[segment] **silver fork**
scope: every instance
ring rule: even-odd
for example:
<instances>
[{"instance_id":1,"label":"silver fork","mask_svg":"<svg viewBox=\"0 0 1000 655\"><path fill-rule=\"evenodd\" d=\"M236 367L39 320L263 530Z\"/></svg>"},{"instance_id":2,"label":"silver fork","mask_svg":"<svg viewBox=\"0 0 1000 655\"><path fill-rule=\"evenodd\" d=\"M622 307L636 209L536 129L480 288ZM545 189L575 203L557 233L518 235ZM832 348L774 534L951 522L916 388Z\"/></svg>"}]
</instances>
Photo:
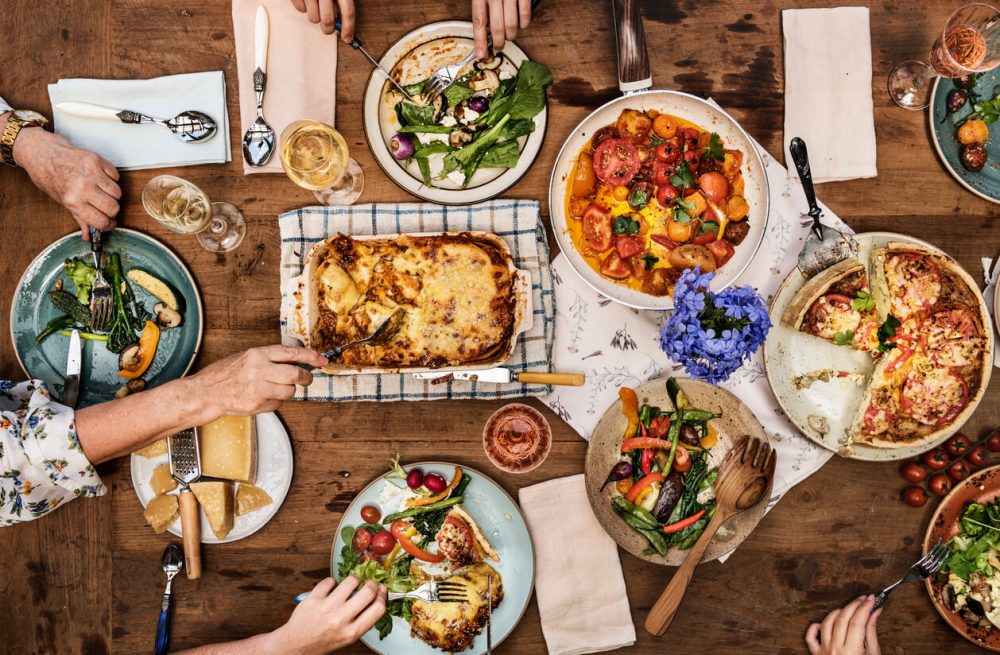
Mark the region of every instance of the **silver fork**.
<instances>
[{"instance_id":1,"label":"silver fork","mask_svg":"<svg viewBox=\"0 0 1000 655\"><path fill-rule=\"evenodd\" d=\"M103 252L102 247L102 234L100 230L90 226L90 238L91 250L96 271L96 277L91 289L90 309L91 313L91 329L97 332L107 331L112 322L113 308L112 289L102 273L101 261Z\"/></svg>"},{"instance_id":2,"label":"silver fork","mask_svg":"<svg viewBox=\"0 0 1000 655\"><path fill-rule=\"evenodd\" d=\"M949 547L943 542L939 540L930 551L914 564L911 567L904 577L884 589L875 596L875 609L884 605L893 591L900 585L918 580L922 581L934 574L941 568L950 553Z\"/></svg>"},{"instance_id":3,"label":"silver fork","mask_svg":"<svg viewBox=\"0 0 1000 655\"><path fill-rule=\"evenodd\" d=\"M406 598L422 600L426 602L468 602L468 588L463 584L456 582L432 580L409 592L388 592L388 601Z\"/></svg>"},{"instance_id":4,"label":"silver fork","mask_svg":"<svg viewBox=\"0 0 1000 655\"><path fill-rule=\"evenodd\" d=\"M473 61L476 57L475 50L471 50L461 61L455 64L441 67L434 72L425 84L420 94L424 105L430 104L453 83L454 83L461 69Z\"/></svg>"}]
</instances>

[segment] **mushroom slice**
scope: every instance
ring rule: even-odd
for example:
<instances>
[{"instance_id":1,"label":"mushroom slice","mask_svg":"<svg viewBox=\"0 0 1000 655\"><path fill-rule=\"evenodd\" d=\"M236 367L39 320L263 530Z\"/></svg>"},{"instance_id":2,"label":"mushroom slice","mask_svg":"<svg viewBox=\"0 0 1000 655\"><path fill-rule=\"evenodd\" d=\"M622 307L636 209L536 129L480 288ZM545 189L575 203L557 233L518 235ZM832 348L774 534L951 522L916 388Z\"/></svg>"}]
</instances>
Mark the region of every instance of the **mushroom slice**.
<instances>
[{"instance_id":1,"label":"mushroom slice","mask_svg":"<svg viewBox=\"0 0 1000 655\"><path fill-rule=\"evenodd\" d=\"M472 134L468 131L459 129L457 130L453 130L449 135L449 145L453 148L460 148L472 141Z\"/></svg>"},{"instance_id":2,"label":"mushroom slice","mask_svg":"<svg viewBox=\"0 0 1000 655\"><path fill-rule=\"evenodd\" d=\"M439 121L444 115L447 108L447 101L445 96L443 93L439 93L432 101L432 105L434 109L434 122Z\"/></svg>"},{"instance_id":3,"label":"mushroom slice","mask_svg":"<svg viewBox=\"0 0 1000 655\"><path fill-rule=\"evenodd\" d=\"M497 73L492 70L481 70L470 79L469 86L474 91L488 91L491 93L497 89L500 83Z\"/></svg>"},{"instance_id":4,"label":"mushroom slice","mask_svg":"<svg viewBox=\"0 0 1000 655\"><path fill-rule=\"evenodd\" d=\"M477 71L490 70L494 70L498 69L502 62L502 55L497 54L490 57L479 59L474 62L473 66Z\"/></svg>"},{"instance_id":5,"label":"mushroom slice","mask_svg":"<svg viewBox=\"0 0 1000 655\"><path fill-rule=\"evenodd\" d=\"M133 343L124 348L119 355L118 362L120 370L125 371L132 371L137 369L141 364L140 351L140 347L138 343Z\"/></svg>"},{"instance_id":6,"label":"mushroom slice","mask_svg":"<svg viewBox=\"0 0 1000 655\"><path fill-rule=\"evenodd\" d=\"M159 302L154 307L154 312L156 315L156 324L163 329L168 329L180 326L182 322L182 318L179 312L170 308L165 303Z\"/></svg>"}]
</instances>

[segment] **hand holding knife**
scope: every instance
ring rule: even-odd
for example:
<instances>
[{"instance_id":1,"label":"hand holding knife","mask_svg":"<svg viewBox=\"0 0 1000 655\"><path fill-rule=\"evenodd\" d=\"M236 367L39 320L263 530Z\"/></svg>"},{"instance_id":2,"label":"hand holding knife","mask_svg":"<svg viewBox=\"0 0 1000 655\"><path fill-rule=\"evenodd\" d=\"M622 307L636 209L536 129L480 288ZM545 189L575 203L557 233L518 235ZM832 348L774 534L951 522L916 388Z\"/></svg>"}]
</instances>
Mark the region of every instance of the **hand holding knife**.
<instances>
[{"instance_id":1,"label":"hand holding knife","mask_svg":"<svg viewBox=\"0 0 1000 655\"><path fill-rule=\"evenodd\" d=\"M80 386L80 376L82 365L82 350L80 334L78 330L73 329L70 336L70 342L67 360L67 364L63 395L63 404L72 408L76 408L78 401Z\"/></svg>"}]
</instances>

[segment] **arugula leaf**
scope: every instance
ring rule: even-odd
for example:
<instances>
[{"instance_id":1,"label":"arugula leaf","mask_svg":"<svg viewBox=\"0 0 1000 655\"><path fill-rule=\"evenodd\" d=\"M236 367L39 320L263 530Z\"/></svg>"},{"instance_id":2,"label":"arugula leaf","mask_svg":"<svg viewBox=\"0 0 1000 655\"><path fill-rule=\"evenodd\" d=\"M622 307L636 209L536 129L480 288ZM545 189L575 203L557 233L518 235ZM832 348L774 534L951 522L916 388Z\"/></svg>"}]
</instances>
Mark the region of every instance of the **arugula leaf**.
<instances>
[{"instance_id":1,"label":"arugula leaf","mask_svg":"<svg viewBox=\"0 0 1000 655\"><path fill-rule=\"evenodd\" d=\"M431 141L431 142L416 149L412 156L416 158L427 158L429 155L450 152L454 149L447 144L441 141Z\"/></svg>"},{"instance_id":2,"label":"arugula leaf","mask_svg":"<svg viewBox=\"0 0 1000 655\"><path fill-rule=\"evenodd\" d=\"M399 133L429 133L448 134L455 128L446 126L429 124L430 125L405 125L399 128Z\"/></svg>"},{"instance_id":3,"label":"arugula leaf","mask_svg":"<svg viewBox=\"0 0 1000 655\"><path fill-rule=\"evenodd\" d=\"M479 168L511 168L517 165L520 154L519 146L516 140L508 140L499 142L486 151L479 163Z\"/></svg>"},{"instance_id":4,"label":"arugula leaf","mask_svg":"<svg viewBox=\"0 0 1000 655\"><path fill-rule=\"evenodd\" d=\"M534 131L536 126L534 120L530 119L515 119L509 121L500 134L501 138L506 139L514 139L528 134Z\"/></svg>"},{"instance_id":5,"label":"arugula leaf","mask_svg":"<svg viewBox=\"0 0 1000 655\"><path fill-rule=\"evenodd\" d=\"M868 291L863 290L859 290L856 295L851 304L853 309L856 311L872 311L875 307L875 303Z\"/></svg>"},{"instance_id":6,"label":"arugula leaf","mask_svg":"<svg viewBox=\"0 0 1000 655\"><path fill-rule=\"evenodd\" d=\"M679 188L687 186L693 185L695 181L694 175L690 169L688 162L682 162L676 169L674 173L670 177L670 183Z\"/></svg>"},{"instance_id":7,"label":"arugula leaf","mask_svg":"<svg viewBox=\"0 0 1000 655\"><path fill-rule=\"evenodd\" d=\"M447 102L449 107L454 107L464 100L474 95L475 92L463 81L457 80L444 90L443 94Z\"/></svg>"},{"instance_id":8,"label":"arugula leaf","mask_svg":"<svg viewBox=\"0 0 1000 655\"><path fill-rule=\"evenodd\" d=\"M974 112L968 116L966 120L978 119L982 120L988 124L995 122L1000 118L1000 94L996 94L992 99L974 103Z\"/></svg>"},{"instance_id":9,"label":"arugula leaf","mask_svg":"<svg viewBox=\"0 0 1000 655\"><path fill-rule=\"evenodd\" d=\"M529 60L522 63L517 73L514 91L512 95L513 101L509 112L512 119L531 119L545 109L546 103L545 88L554 82L550 71L546 66Z\"/></svg>"},{"instance_id":10,"label":"arugula leaf","mask_svg":"<svg viewBox=\"0 0 1000 655\"><path fill-rule=\"evenodd\" d=\"M435 110L433 106L413 103L404 99L399 102L396 106L396 112L401 126L420 125L434 125Z\"/></svg>"},{"instance_id":11,"label":"arugula leaf","mask_svg":"<svg viewBox=\"0 0 1000 655\"><path fill-rule=\"evenodd\" d=\"M441 175L444 176L453 171L462 168L465 172L467 181L471 176L470 169L473 173L479 160L490 147L498 140L500 131L510 118L506 116L494 126L479 136L476 140L460 149L453 151L445 156L443 169Z\"/></svg>"},{"instance_id":12,"label":"arugula leaf","mask_svg":"<svg viewBox=\"0 0 1000 655\"><path fill-rule=\"evenodd\" d=\"M711 133L709 144L703 148L705 151L705 158L720 160L724 160L725 157L720 136L716 132Z\"/></svg>"},{"instance_id":13,"label":"arugula leaf","mask_svg":"<svg viewBox=\"0 0 1000 655\"><path fill-rule=\"evenodd\" d=\"M416 161L423 180L426 185L431 185L431 176L429 164L427 157L415 157Z\"/></svg>"},{"instance_id":14,"label":"arugula leaf","mask_svg":"<svg viewBox=\"0 0 1000 655\"><path fill-rule=\"evenodd\" d=\"M614 234L619 235L623 234L632 235L637 235L640 228L640 223L627 215L620 215L613 220L612 225Z\"/></svg>"},{"instance_id":15,"label":"arugula leaf","mask_svg":"<svg viewBox=\"0 0 1000 655\"><path fill-rule=\"evenodd\" d=\"M645 253L639 258L644 261L646 270L651 270L659 260L659 258L649 253Z\"/></svg>"},{"instance_id":16,"label":"arugula leaf","mask_svg":"<svg viewBox=\"0 0 1000 655\"><path fill-rule=\"evenodd\" d=\"M834 343L839 346L848 345L853 341L854 337L854 332L845 330L835 333L834 338Z\"/></svg>"},{"instance_id":17,"label":"arugula leaf","mask_svg":"<svg viewBox=\"0 0 1000 655\"><path fill-rule=\"evenodd\" d=\"M879 341L879 348L880 352L887 352L896 346L888 341L888 339L894 337L897 329L901 326L901 322L892 315L888 315L886 320L879 326L877 334Z\"/></svg>"}]
</instances>

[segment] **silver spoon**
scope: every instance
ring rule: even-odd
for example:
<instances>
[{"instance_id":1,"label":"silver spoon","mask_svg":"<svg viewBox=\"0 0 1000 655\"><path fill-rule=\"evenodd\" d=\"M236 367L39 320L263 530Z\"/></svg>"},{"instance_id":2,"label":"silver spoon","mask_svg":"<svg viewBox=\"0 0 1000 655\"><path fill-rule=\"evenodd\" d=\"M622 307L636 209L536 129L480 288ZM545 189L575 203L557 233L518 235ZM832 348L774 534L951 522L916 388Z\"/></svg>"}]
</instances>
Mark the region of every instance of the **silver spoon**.
<instances>
[{"instance_id":1,"label":"silver spoon","mask_svg":"<svg viewBox=\"0 0 1000 655\"><path fill-rule=\"evenodd\" d=\"M269 33L267 13L263 5L258 7L255 22L255 69L253 77L257 108L256 119L244 135L243 144L243 155L245 160L250 166L257 167L265 165L272 157L275 147L275 135L274 131L264 118L262 105L266 86L266 74L267 52Z\"/></svg>"},{"instance_id":2,"label":"silver spoon","mask_svg":"<svg viewBox=\"0 0 1000 655\"><path fill-rule=\"evenodd\" d=\"M171 543L165 549L162 556L162 567L167 577L167 581L164 594L161 601L161 609L157 626L155 646L155 655L167 655L169 648L169 628L171 609L172 580L180 573L184 565L184 558L182 548L176 544Z\"/></svg>"},{"instance_id":3,"label":"silver spoon","mask_svg":"<svg viewBox=\"0 0 1000 655\"><path fill-rule=\"evenodd\" d=\"M123 123L134 124L145 124L152 123L166 126L179 141L190 143L205 141L215 135L217 128L216 122L205 113L193 110L185 111L170 119L160 119L130 110L117 109L81 102L64 102L56 105L57 109L67 114L89 119L118 120Z\"/></svg>"}]
</instances>

